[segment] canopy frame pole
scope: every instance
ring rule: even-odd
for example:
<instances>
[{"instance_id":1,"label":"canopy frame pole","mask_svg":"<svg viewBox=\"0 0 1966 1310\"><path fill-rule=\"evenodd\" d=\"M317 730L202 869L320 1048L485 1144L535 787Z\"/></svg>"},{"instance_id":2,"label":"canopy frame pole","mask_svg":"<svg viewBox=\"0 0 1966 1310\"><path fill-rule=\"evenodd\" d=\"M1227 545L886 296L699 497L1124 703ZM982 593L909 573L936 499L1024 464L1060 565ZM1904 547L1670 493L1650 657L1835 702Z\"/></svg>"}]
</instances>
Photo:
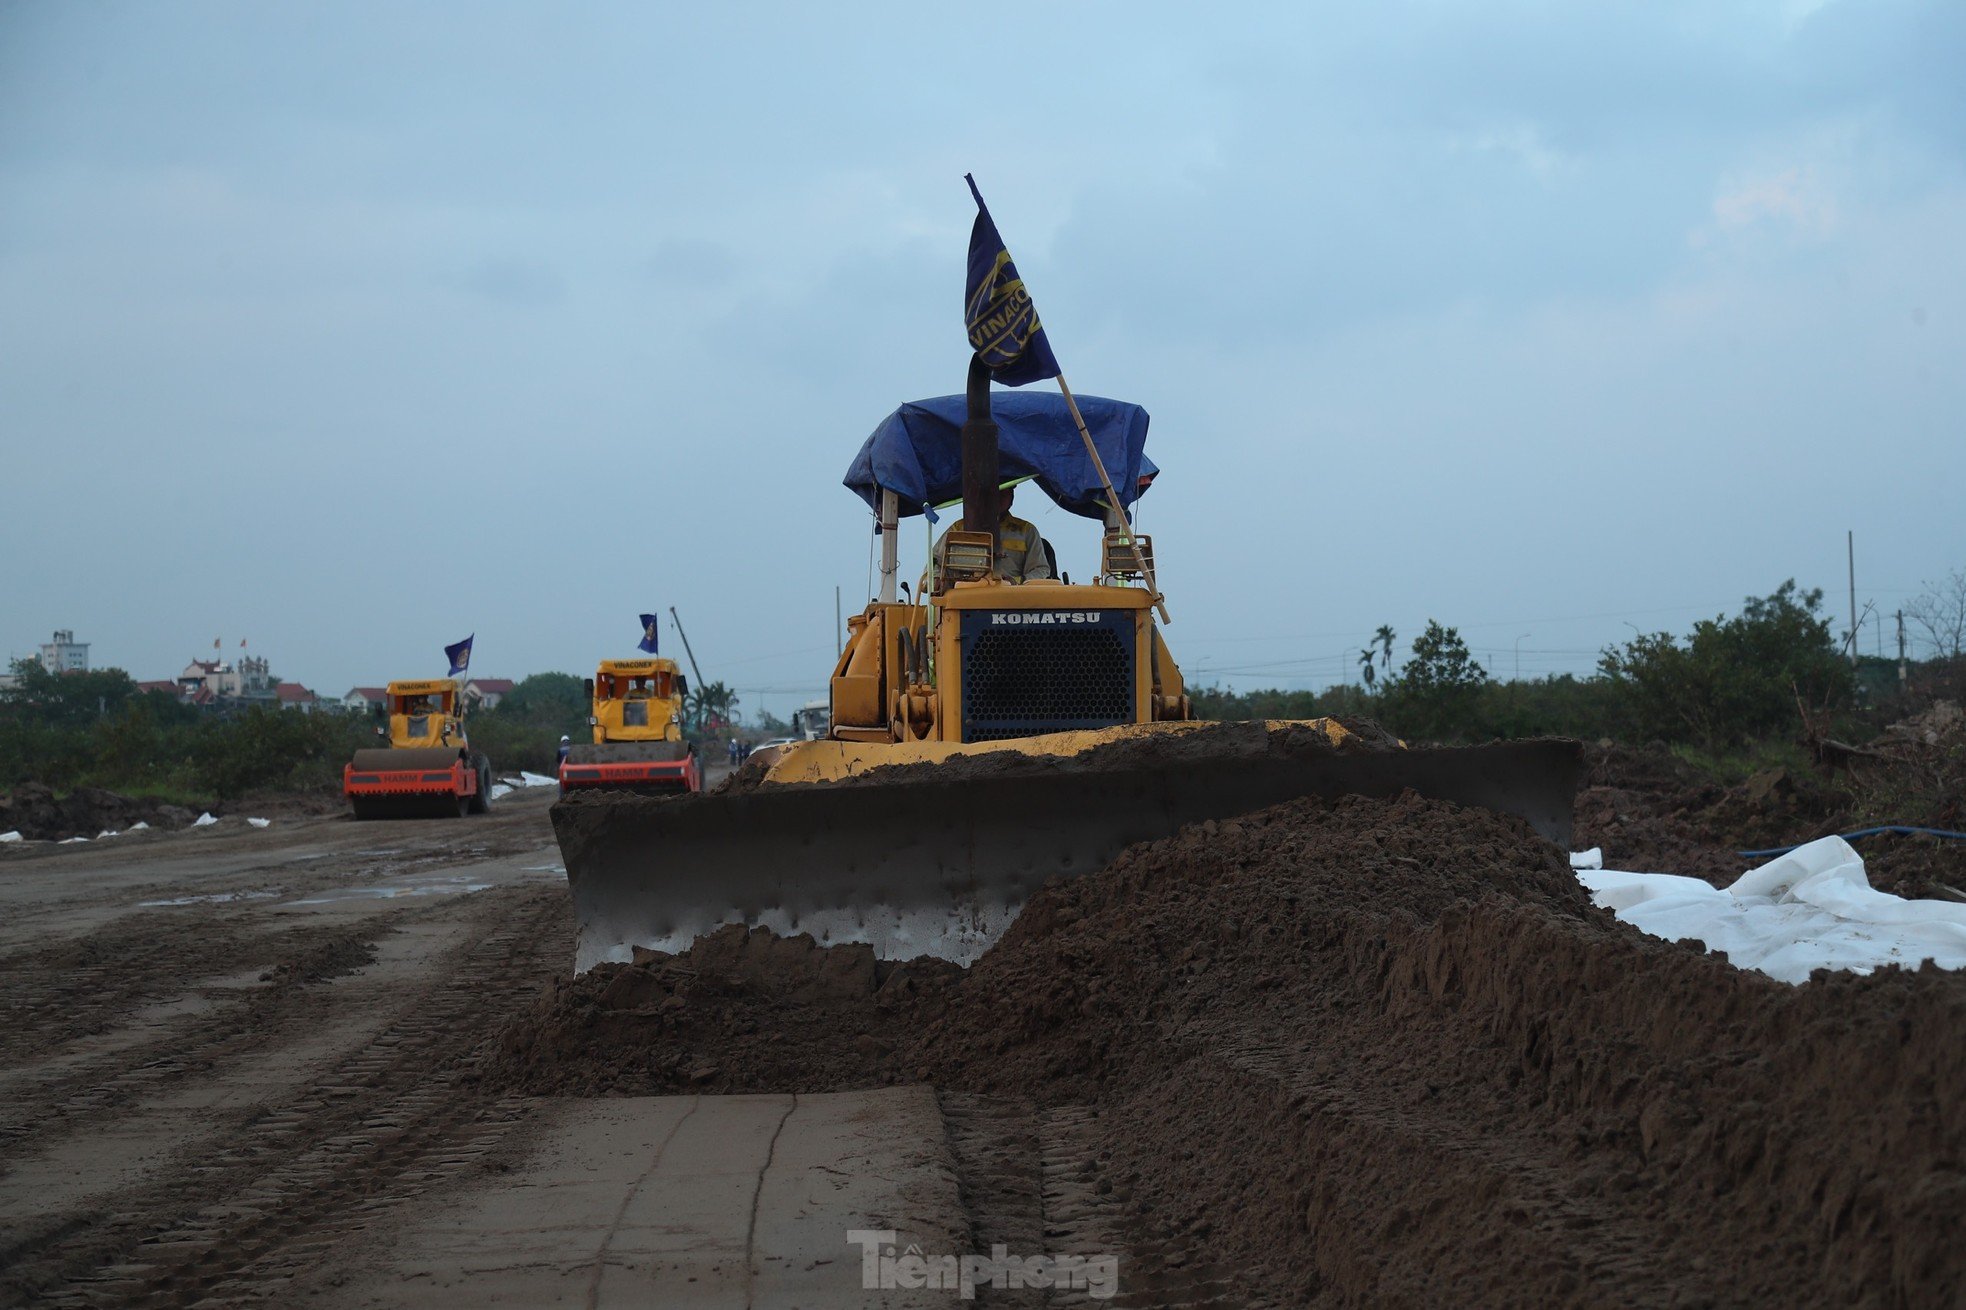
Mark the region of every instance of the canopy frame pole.
<instances>
[{"instance_id":1,"label":"canopy frame pole","mask_svg":"<svg viewBox=\"0 0 1966 1310\"><path fill-rule=\"evenodd\" d=\"M1133 533L1123 504L1116 492L1066 379L1061 370L1056 376L1057 383L1108 497L1108 501L1118 518L1123 539L1130 549L1153 600L1153 604L1164 624L1172 623L1155 578Z\"/></svg>"},{"instance_id":2,"label":"canopy frame pole","mask_svg":"<svg viewBox=\"0 0 1966 1310\"><path fill-rule=\"evenodd\" d=\"M884 488L880 492L877 530L881 538L880 599L883 603L897 603L898 555L898 493Z\"/></svg>"}]
</instances>

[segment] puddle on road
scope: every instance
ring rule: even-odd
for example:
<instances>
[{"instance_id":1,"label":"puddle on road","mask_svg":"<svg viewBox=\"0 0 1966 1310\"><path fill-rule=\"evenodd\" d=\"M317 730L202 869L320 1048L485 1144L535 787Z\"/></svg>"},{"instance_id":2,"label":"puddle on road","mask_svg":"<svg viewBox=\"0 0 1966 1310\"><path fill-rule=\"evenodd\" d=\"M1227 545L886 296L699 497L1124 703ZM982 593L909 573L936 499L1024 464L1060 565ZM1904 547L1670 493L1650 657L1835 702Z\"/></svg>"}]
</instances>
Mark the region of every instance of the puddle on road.
<instances>
[{"instance_id":1,"label":"puddle on road","mask_svg":"<svg viewBox=\"0 0 1966 1310\"><path fill-rule=\"evenodd\" d=\"M324 905L350 900L373 900L435 895L439 896L475 893L492 888L495 884L461 877L437 877L431 876L386 885L354 886L325 889L309 896L283 903L288 906Z\"/></svg>"},{"instance_id":2,"label":"puddle on road","mask_svg":"<svg viewBox=\"0 0 1966 1310\"><path fill-rule=\"evenodd\" d=\"M226 892L138 902L138 908L172 907L202 904L214 904L276 898L284 893L278 890L261 891Z\"/></svg>"}]
</instances>

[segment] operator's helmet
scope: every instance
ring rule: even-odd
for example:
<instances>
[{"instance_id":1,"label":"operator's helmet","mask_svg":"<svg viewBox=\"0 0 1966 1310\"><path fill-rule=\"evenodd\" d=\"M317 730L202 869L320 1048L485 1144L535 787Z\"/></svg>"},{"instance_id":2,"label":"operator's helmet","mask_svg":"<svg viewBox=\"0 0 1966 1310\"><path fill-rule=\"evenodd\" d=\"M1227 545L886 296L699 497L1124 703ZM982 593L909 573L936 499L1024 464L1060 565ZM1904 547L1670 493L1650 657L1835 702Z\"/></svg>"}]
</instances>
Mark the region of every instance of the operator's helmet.
<instances>
[{"instance_id":1,"label":"operator's helmet","mask_svg":"<svg viewBox=\"0 0 1966 1310\"><path fill-rule=\"evenodd\" d=\"M560 739L561 743L570 743L570 736L563 734Z\"/></svg>"}]
</instances>

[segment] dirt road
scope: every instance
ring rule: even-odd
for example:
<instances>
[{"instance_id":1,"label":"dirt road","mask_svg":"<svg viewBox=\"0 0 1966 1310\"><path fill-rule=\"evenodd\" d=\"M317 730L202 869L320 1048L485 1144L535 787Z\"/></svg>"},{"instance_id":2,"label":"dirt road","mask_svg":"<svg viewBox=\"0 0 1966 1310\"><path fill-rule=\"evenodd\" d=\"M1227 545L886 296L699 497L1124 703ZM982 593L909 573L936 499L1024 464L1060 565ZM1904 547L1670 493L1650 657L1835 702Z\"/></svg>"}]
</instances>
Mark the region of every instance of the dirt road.
<instances>
[{"instance_id":1,"label":"dirt road","mask_svg":"<svg viewBox=\"0 0 1966 1310\"><path fill-rule=\"evenodd\" d=\"M1107 1249L1079 1174L1070 1117L939 1094L924 1086L814 1096L532 1097L486 1089L479 1075L503 1028L570 970L573 930L544 790L505 797L490 816L451 822L284 820L256 830L239 817L187 832L0 849L0 1305L153 1306L278 1302L326 1306L948 1305L951 1291L865 1286L850 1229L894 1233L888 1252L968 1253L978 1239L1015 1241L1023 1252Z\"/></svg>"},{"instance_id":2,"label":"dirt road","mask_svg":"<svg viewBox=\"0 0 1966 1310\"><path fill-rule=\"evenodd\" d=\"M468 1058L496 1018L527 1001L565 960L568 930L560 870L543 815L550 796L514 794L486 819L454 823L281 822L260 831L235 818L209 828L7 852L0 877L0 1301L91 1304L170 1304L212 1295L234 1301L317 1260L384 1199L413 1197L470 1168L503 1145L524 1109L472 1093Z\"/></svg>"}]
</instances>

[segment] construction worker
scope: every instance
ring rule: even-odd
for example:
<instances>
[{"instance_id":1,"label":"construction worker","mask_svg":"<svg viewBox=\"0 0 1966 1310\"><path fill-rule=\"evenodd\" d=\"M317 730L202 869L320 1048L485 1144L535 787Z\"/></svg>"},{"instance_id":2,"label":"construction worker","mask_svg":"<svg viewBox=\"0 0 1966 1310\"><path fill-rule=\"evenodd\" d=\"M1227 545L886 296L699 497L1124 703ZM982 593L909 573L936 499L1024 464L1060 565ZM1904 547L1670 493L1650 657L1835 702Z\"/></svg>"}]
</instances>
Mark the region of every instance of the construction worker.
<instances>
[{"instance_id":1,"label":"construction worker","mask_svg":"<svg viewBox=\"0 0 1966 1310\"><path fill-rule=\"evenodd\" d=\"M570 754L572 747L569 735L562 734L557 751L556 766L556 773L558 767L565 764Z\"/></svg>"},{"instance_id":2,"label":"construction worker","mask_svg":"<svg viewBox=\"0 0 1966 1310\"><path fill-rule=\"evenodd\" d=\"M1034 525L1011 514L1015 491L1013 485L1000 488L998 500L999 521L997 526L998 546L995 561L997 575L1003 579L1015 583L1054 577L1045 543ZM964 519L958 518L934 544L934 560L939 570L945 559L947 535L951 531L965 531Z\"/></svg>"}]
</instances>

